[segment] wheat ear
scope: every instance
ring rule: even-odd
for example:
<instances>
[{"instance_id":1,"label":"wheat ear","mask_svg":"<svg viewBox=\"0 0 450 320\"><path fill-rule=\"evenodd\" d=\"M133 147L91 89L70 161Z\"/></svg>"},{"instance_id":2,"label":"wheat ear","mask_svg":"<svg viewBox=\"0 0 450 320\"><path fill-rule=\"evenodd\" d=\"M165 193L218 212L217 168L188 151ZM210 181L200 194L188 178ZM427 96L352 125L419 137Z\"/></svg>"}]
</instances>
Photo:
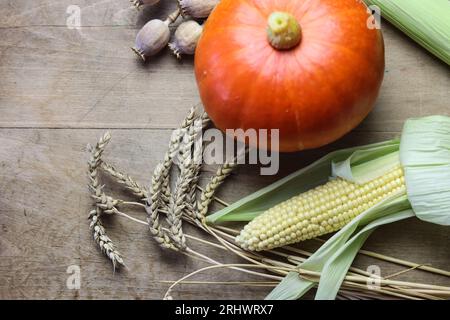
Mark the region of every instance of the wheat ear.
<instances>
[{"instance_id":1,"label":"wheat ear","mask_svg":"<svg viewBox=\"0 0 450 320\"><path fill-rule=\"evenodd\" d=\"M120 266L125 266L122 256L115 246L112 241L107 235L105 229L102 224L100 218L101 212L101 208L96 208L90 211L89 218L91 220L90 227L93 231L93 236L94 240L98 245L100 249L111 261L114 269Z\"/></svg>"},{"instance_id":2,"label":"wheat ear","mask_svg":"<svg viewBox=\"0 0 450 320\"><path fill-rule=\"evenodd\" d=\"M149 225L149 230L153 237L160 246L164 248L170 249L177 250L177 248L172 242L168 235L164 232L160 223L159 216L159 212L161 204L162 182L162 176L163 166L159 163L154 170L152 177L152 179L149 197L147 199L146 207L147 217L147 221Z\"/></svg>"},{"instance_id":3,"label":"wheat ear","mask_svg":"<svg viewBox=\"0 0 450 320\"><path fill-rule=\"evenodd\" d=\"M167 217L167 221L170 227L170 236L177 245L180 250L187 250L186 242L182 227L182 216L185 211L191 212L194 207L192 200L196 195L194 186L194 192L190 191L196 183L201 163L197 157L201 156L202 148L194 143L200 134L206 122L203 114L200 116L196 115L196 107L193 107L190 111L188 116L183 123L181 127L184 134L183 135L178 154L177 153L176 163L179 169L179 174L177 178L174 191L170 199Z\"/></svg>"},{"instance_id":4,"label":"wheat ear","mask_svg":"<svg viewBox=\"0 0 450 320\"><path fill-rule=\"evenodd\" d=\"M124 266L124 262L122 256L106 233L105 229L102 224L100 218L103 213L112 213L115 207L115 201L111 198L106 197L102 191L102 187L99 182L98 175L98 169L102 161L101 157L107 144L108 144L111 138L109 131L100 138L95 147L88 146L91 155L88 161L88 167L89 187L96 202L96 208L90 211L89 215L90 225L90 229L93 230L93 236L94 240L98 245L101 250L112 262L114 269L120 266ZM99 206L97 199L101 199L101 204L105 204L106 207Z\"/></svg>"},{"instance_id":5,"label":"wheat ear","mask_svg":"<svg viewBox=\"0 0 450 320\"><path fill-rule=\"evenodd\" d=\"M184 250L186 247L185 239L182 230L182 225L180 215L180 209L182 210L182 202L177 201L184 189L177 186L173 196L170 186L170 174L173 164L182 145L182 139L185 133L192 125L196 118L196 107L192 107L187 116L183 121L179 129L175 130L172 134L168 149L165 155L162 163L158 164L154 171L152 178L152 183L146 207L150 231L154 238L161 246L166 248ZM167 209L167 220L170 227L168 232L161 228L159 217L159 212L161 208Z\"/></svg>"},{"instance_id":6,"label":"wheat ear","mask_svg":"<svg viewBox=\"0 0 450 320\"><path fill-rule=\"evenodd\" d=\"M216 191L229 175L230 175L237 165L237 162L227 162L220 166L217 171L215 175L212 177L210 181L205 187L201 194L200 199L198 203L197 214L197 219L203 222L208 211L209 206L214 199L214 195Z\"/></svg>"},{"instance_id":7,"label":"wheat ear","mask_svg":"<svg viewBox=\"0 0 450 320\"><path fill-rule=\"evenodd\" d=\"M172 168L173 162L177 155L179 151L182 139L185 133L195 120L196 107L192 107L184 120L179 128L173 131L167 152L165 154L164 159L162 163L163 167L162 172L162 191L161 197L163 198L164 204L167 208L169 205L171 195L170 180L170 173Z\"/></svg>"},{"instance_id":8,"label":"wheat ear","mask_svg":"<svg viewBox=\"0 0 450 320\"><path fill-rule=\"evenodd\" d=\"M190 183L188 189L188 193L186 197L186 208L185 213L189 216L194 220L196 220L197 200L197 187L201 169L202 165L202 154L204 145L202 140L200 144L197 138L201 138L202 130L206 128L210 123L210 119L204 111L198 120L198 122L201 121L201 124L196 122L195 128L196 130L195 135L195 139L193 149L193 158L194 160L191 164L191 168L193 175Z\"/></svg>"},{"instance_id":9,"label":"wheat ear","mask_svg":"<svg viewBox=\"0 0 450 320\"><path fill-rule=\"evenodd\" d=\"M192 151L194 145L195 139L202 127L196 125L196 120L190 122L189 127L186 128L186 134L180 146L180 152L179 150L177 165L180 171L176 181L175 189L171 198L170 197L169 209L167 215L167 221L170 227L170 235L172 239L178 246L180 250L186 250L186 242L182 227L182 215L189 203L190 199L186 199L189 194L189 188L195 180L198 173Z\"/></svg>"},{"instance_id":10,"label":"wheat ear","mask_svg":"<svg viewBox=\"0 0 450 320\"><path fill-rule=\"evenodd\" d=\"M137 197L141 200L145 200L148 196L148 190L143 187L138 183L131 177L129 175L122 172L112 165L103 161L101 163L101 168L113 177L115 178L118 183L124 186L129 190Z\"/></svg>"}]
</instances>

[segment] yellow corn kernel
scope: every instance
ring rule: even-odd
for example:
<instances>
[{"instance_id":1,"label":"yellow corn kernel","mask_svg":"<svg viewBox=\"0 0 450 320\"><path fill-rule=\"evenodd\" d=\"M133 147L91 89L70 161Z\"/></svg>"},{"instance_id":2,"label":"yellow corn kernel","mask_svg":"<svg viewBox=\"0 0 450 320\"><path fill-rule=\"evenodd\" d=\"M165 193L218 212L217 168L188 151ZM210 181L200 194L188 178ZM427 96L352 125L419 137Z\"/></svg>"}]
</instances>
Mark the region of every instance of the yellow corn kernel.
<instances>
[{"instance_id":1,"label":"yellow corn kernel","mask_svg":"<svg viewBox=\"0 0 450 320\"><path fill-rule=\"evenodd\" d=\"M245 249L252 251L261 251L314 238L340 229L357 216L394 193L401 192L406 190L402 168L399 166L388 173L365 184L356 184L340 178L334 179L324 184L285 201L269 209L246 225L236 238L236 242Z\"/></svg>"}]
</instances>

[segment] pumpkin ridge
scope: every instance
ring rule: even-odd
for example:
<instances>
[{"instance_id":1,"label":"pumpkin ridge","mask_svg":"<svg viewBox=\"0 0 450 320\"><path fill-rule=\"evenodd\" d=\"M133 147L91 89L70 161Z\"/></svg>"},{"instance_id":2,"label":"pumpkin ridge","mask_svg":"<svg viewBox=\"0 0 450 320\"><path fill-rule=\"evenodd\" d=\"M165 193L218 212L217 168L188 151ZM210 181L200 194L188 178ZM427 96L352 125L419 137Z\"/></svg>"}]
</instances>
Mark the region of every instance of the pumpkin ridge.
<instances>
[{"instance_id":1,"label":"pumpkin ridge","mask_svg":"<svg viewBox=\"0 0 450 320\"><path fill-rule=\"evenodd\" d=\"M263 66L262 64L261 70L267 67L270 63L272 59L274 54L276 54L276 50L270 50L269 53L264 61ZM252 89L253 90L248 90L243 96L250 97L248 96L253 97L255 93L253 92L260 89L259 88L256 84ZM264 76L261 72L257 72L253 82L255 84L261 83L259 82L264 81L260 79ZM243 128L248 129L247 126L242 123L242 121L246 121L246 117L241 117L240 127ZM249 109L245 107L241 109ZM265 106L263 106L263 108L268 108ZM271 128L266 128L269 129Z\"/></svg>"},{"instance_id":2,"label":"pumpkin ridge","mask_svg":"<svg viewBox=\"0 0 450 320\"><path fill-rule=\"evenodd\" d=\"M289 2L291 4L287 10L293 14L298 20L300 23L300 21L303 17L305 12L305 10L302 9L309 4L309 3L314 0L308 0L300 1L294 0ZM301 15L299 14L302 13Z\"/></svg>"},{"instance_id":3,"label":"pumpkin ridge","mask_svg":"<svg viewBox=\"0 0 450 320\"><path fill-rule=\"evenodd\" d=\"M255 11L259 12L262 18L265 19L266 19L266 15L263 11L262 13L261 7L260 9L257 5L255 5L254 1L251 0L242 0L242 1L247 3L249 7L253 8ZM249 2L251 1L251 3Z\"/></svg>"}]
</instances>

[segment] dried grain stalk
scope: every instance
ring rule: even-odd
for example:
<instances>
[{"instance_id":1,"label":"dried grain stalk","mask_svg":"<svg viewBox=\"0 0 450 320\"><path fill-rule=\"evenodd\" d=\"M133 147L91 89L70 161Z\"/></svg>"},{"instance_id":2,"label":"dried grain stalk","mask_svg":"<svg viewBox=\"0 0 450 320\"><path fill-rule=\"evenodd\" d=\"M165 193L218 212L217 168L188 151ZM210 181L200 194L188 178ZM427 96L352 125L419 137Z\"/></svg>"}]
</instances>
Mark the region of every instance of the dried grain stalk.
<instances>
[{"instance_id":1,"label":"dried grain stalk","mask_svg":"<svg viewBox=\"0 0 450 320\"><path fill-rule=\"evenodd\" d=\"M88 163L89 188L91 192L91 196L96 200L95 205L95 209L91 210L89 214L90 225L90 229L93 230L93 236L100 249L111 261L114 268L125 265L124 264L122 256L106 233L105 229L101 222L101 214L110 214L115 212L115 205L118 203L113 199L107 196L102 192L103 187L100 185L98 177L98 169L102 162L101 157L107 144L108 144L111 138L109 131L102 136L94 147L88 146L88 150L90 151L90 157Z\"/></svg>"},{"instance_id":2,"label":"dried grain stalk","mask_svg":"<svg viewBox=\"0 0 450 320\"><path fill-rule=\"evenodd\" d=\"M127 189L131 191L133 195L134 195L140 200L145 200L148 196L148 190L142 186L127 174L120 171L112 165L103 161L101 163L101 168L115 178L118 183L122 185Z\"/></svg>"},{"instance_id":3,"label":"dried grain stalk","mask_svg":"<svg viewBox=\"0 0 450 320\"><path fill-rule=\"evenodd\" d=\"M90 217L95 239L101 248L114 264L123 264L123 260L106 234L99 218L102 213L119 214L141 223L147 224L120 212L117 208L123 201L110 198L103 192L98 180L98 168L100 167L133 193L141 201L145 201L148 215L148 223L150 231L155 240L164 248L168 248L207 262L218 267L226 267L278 281L281 279L278 275L286 274L288 270L296 270L300 277L317 278L321 274L310 274L295 267L298 261L302 261L312 254L297 249L288 247L281 249L268 250L268 254L278 258L269 258L263 254L249 253L235 245L234 238L237 231L228 228L207 226L203 224L210 203L215 200L214 193L236 166L236 162L226 163L220 167L204 189L198 187L198 177L200 173L201 165L193 160L191 154L197 155L200 151L193 142L198 131L195 121L201 119L204 128L208 122L206 115L198 116L193 108L179 130L173 133L167 154L162 162L156 166L152 176L152 183L148 192L131 178L113 166L100 161L105 146L110 138L108 134L101 138L96 147L90 149L92 155L89 164L90 188L93 192L96 208L91 211ZM407 299L437 299L450 296L449 288L402 282L388 282L378 291L370 291L367 286L355 282L366 281L367 276L362 270L352 268L343 284L340 297L358 299L362 297L383 298L388 296ZM186 244L186 238L219 248L235 254L247 260L251 264L225 265L191 249ZM218 242L212 242L182 233L182 220L196 225L214 237ZM175 163L178 168L178 175L173 191L170 187L171 172ZM165 215L170 228L163 227L160 222L160 213ZM196 189L202 190L200 201L196 202ZM253 268L261 268L263 272L255 272ZM438 270L441 275L446 271ZM382 255L380 259L388 261Z\"/></svg>"}]
</instances>

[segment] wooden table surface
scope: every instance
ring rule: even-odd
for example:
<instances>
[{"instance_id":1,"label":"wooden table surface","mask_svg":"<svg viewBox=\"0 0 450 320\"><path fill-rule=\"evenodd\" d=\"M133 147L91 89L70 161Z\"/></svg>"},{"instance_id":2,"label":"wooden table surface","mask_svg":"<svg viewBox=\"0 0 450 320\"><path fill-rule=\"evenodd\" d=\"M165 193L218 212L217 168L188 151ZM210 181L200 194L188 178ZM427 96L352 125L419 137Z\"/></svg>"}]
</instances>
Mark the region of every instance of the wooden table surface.
<instances>
[{"instance_id":1,"label":"wooden table surface","mask_svg":"<svg viewBox=\"0 0 450 320\"><path fill-rule=\"evenodd\" d=\"M86 188L86 144L95 142L107 129L111 130L113 139L105 154L106 158L131 174L144 184L148 184L152 169L165 152L172 129L177 127L190 107L199 102L193 71L193 59L187 58L180 62L166 51L144 66L130 50L138 29L152 17L163 17L173 9L173 0L164 0L158 6L137 12L126 0L79 0L75 2L81 9L81 29L69 29L66 24L68 7L73 4L73 0L0 0L0 298L13 299L35 298L56 299L76 298L91 299L138 299L161 298L168 286L165 280L175 280L205 264L162 250L154 243L145 227L119 217L109 217L105 224L109 234L125 257L128 269L114 273L111 266L94 244L88 226L87 215L92 205ZM405 118L435 114L450 114L450 85L449 68L383 21L387 63L384 84L374 112L353 132L330 146L317 150L281 156L281 172L276 176L259 176L257 166L241 167L226 183L219 193L222 198L231 202L264 186L337 148L379 141L398 136ZM412 219L378 229L365 245L365 249L449 270L450 229ZM263 298L269 289L215 285L199 285L183 284L173 294L174 298L237 298L248 299ZM213 281L250 280L247 275L222 270L206 272L194 279ZM450 286L450 279L419 271L412 271L397 278ZM354 264L364 268L372 264L380 265L383 276L404 269L398 266L359 256ZM73 290L66 288L67 267L78 264L81 271L81 289ZM240 261L208 247L196 246L212 257L227 262ZM114 195L126 197L126 193L110 180L104 180ZM212 175L210 168L204 168L202 184Z\"/></svg>"}]
</instances>

